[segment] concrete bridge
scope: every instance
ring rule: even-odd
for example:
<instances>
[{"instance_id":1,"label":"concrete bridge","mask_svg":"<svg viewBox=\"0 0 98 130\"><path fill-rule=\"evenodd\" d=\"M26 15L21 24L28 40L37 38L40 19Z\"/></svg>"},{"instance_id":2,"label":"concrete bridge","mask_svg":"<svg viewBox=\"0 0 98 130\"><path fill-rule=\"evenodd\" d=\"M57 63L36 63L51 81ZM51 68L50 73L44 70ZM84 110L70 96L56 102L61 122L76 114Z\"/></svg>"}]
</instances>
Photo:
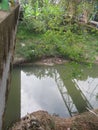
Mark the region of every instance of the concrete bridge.
<instances>
[{"instance_id":1,"label":"concrete bridge","mask_svg":"<svg viewBox=\"0 0 98 130\"><path fill-rule=\"evenodd\" d=\"M17 28L18 17L19 13L19 5L17 5L15 6L8 11L0 11L0 130L2 130L4 113L5 109L5 106L7 98L7 94L9 89L10 79L11 65L12 67L13 58L15 46L15 36Z\"/></svg>"}]
</instances>

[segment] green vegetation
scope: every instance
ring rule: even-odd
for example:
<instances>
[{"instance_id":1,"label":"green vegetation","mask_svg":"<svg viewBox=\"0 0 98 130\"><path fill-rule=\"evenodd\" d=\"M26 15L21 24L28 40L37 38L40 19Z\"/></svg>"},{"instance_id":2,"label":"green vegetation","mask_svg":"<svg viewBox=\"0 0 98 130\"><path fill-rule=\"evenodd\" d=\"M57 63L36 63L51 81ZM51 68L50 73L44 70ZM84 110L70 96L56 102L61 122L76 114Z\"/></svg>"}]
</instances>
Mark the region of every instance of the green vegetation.
<instances>
[{"instance_id":1,"label":"green vegetation","mask_svg":"<svg viewBox=\"0 0 98 130\"><path fill-rule=\"evenodd\" d=\"M97 34L98 36L98 31L94 31L97 29L92 29L88 30L84 25L80 24L79 23L79 17L82 12L85 11L87 16L85 21L87 22L90 18L91 14L94 10L94 2L81 2L75 1L74 3L71 1L66 1L61 0L60 2L56 3L52 0L51 1L47 0L42 0L36 1L32 0L27 4L23 4L24 10L24 14L23 21L19 24L17 36L16 52L16 56L21 57L22 57L29 60L33 60L44 57L61 57L72 60L82 62L86 60L93 60L96 54L97 56L98 54L98 47L97 49L98 43L98 39ZM88 8L92 6L92 9Z\"/></svg>"}]
</instances>

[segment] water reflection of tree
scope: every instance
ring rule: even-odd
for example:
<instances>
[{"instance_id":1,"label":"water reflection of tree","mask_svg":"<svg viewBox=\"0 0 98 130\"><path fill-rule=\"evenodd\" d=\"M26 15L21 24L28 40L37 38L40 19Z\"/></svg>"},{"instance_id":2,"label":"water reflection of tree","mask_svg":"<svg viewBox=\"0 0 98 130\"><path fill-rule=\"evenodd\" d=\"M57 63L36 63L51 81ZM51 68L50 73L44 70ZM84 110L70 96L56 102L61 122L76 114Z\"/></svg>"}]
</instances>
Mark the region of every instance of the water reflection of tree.
<instances>
[{"instance_id":1,"label":"water reflection of tree","mask_svg":"<svg viewBox=\"0 0 98 130\"><path fill-rule=\"evenodd\" d=\"M89 108L92 109L92 107L88 100L86 98L82 91L81 91L77 85L73 83L73 76L68 79L67 77L66 79L66 71L69 72L67 71L72 71L70 70L66 67L66 68L65 72L63 68L62 70L63 67L59 68L61 67L57 67L57 71L60 75L60 79L61 79L64 85L64 88L65 86L67 90L66 93L65 93L61 91L62 96L65 103L67 104L70 115L73 115L73 112L77 111L78 114L78 112L80 113L86 111L88 107ZM69 103L66 103L66 97L68 97L69 95L71 99L68 101L67 102ZM73 106L74 108L74 104L76 108L74 110L69 106Z\"/></svg>"},{"instance_id":2,"label":"water reflection of tree","mask_svg":"<svg viewBox=\"0 0 98 130\"><path fill-rule=\"evenodd\" d=\"M32 74L36 76L36 77L40 79L46 77L46 76L49 77L54 78L57 73L57 71L55 67L50 67L46 66L42 67L44 66L32 66L31 68L30 66L28 70L28 67L23 69L24 72L28 75L32 75Z\"/></svg>"},{"instance_id":3,"label":"water reflection of tree","mask_svg":"<svg viewBox=\"0 0 98 130\"><path fill-rule=\"evenodd\" d=\"M85 80L89 77L88 76L93 78L98 77L98 65L91 66L93 67L91 68L87 65L79 64L72 62L73 63L69 63L65 65L61 65L51 66L52 67L48 66L42 66L36 65L32 66L23 67L23 71L28 75L30 75L34 74L37 78L41 78L47 76L51 77L51 78L55 77L53 76L57 74L57 72L58 68L62 70L63 71L59 73L59 75L63 75L64 78L69 79L75 78L81 80L79 79L84 80ZM29 67L29 69L27 68Z\"/></svg>"},{"instance_id":4,"label":"water reflection of tree","mask_svg":"<svg viewBox=\"0 0 98 130\"><path fill-rule=\"evenodd\" d=\"M84 112L88 108L92 108L92 107L89 102L86 98L82 91L81 91L77 85L76 83L76 85L72 82L74 78L85 80L87 80L88 76L95 77L97 77L98 75L97 69L98 71L98 66L95 65L94 67L90 68L89 67L85 65L83 66L84 65L72 64L67 64L69 65L65 64L67 65L58 65L53 67L43 66L45 67L41 66L35 66L29 67L29 70L28 67L23 69L24 72L28 75L32 75L32 74L36 76L36 77L40 79L46 77L46 76L49 77L54 78L56 82L63 99L65 104L67 107L70 114L71 115L73 115L73 111L74 113L77 108L77 113L78 112ZM64 93L67 95L64 95L62 90L64 89L62 88L66 88L66 92ZM74 110L73 110L74 105L75 105L76 109L74 107ZM96 97L97 99L97 96Z\"/></svg>"},{"instance_id":5,"label":"water reflection of tree","mask_svg":"<svg viewBox=\"0 0 98 130\"><path fill-rule=\"evenodd\" d=\"M98 94L97 92L96 99L98 102Z\"/></svg>"},{"instance_id":6,"label":"water reflection of tree","mask_svg":"<svg viewBox=\"0 0 98 130\"><path fill-rule=\"evenodd\" d=\"M98 77L98 65L95 65L91 64L93 65L87 64L81 64L74 62L70 62L72 63L68 63L67 65L64 66L66 67L62 66L62 68L65 72L66 73L67 73L68 78L73 78L74 79L75 78L81 80L87 80L88 76L93 78Z\"/></svg>"}]
</instances>

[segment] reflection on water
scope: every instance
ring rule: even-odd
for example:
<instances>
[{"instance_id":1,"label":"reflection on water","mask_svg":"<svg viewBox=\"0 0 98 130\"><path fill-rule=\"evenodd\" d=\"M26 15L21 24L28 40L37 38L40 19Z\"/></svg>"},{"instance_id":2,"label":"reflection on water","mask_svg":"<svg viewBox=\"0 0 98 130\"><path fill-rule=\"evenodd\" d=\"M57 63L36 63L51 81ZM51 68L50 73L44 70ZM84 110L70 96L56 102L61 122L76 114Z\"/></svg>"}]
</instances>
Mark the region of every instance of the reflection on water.
<instances>
[{"instance_id":1,"label":"reflection on water","mask_svg":"<svg viewBox=\"0 0 98 130\"><path fill-rule=\"evenodd\" d=\"M74 82L77 86L82 92L91 105L93 109L94 107L95 109L98 108L98 78L95 78L89 77L85 80L87 81L83 81L75 79L74 78Z\"/></svg>"},{"instance_id":2,"label":"reflection on water","mask_svg":"<svg viewBox=\"0 0 98 130\"><path fill-rule=\"evenodd\" d=\"M21 113L21 117L29 113L39 110L44 110L49 112L49 113L58 115L62 117L67 117L75 115L82 112L87 111L87 108L91 109L96 108L98 108L98 66L94 65L91 69L86 66L81 65L77 68L75 68L72 64L72 67L69 63L65 65L57 65L53 67L43 66L34 66L36 65L29 66L25 66L21 68L14 68L13 72L18 70L18 73L14 73L13 78L16 74L16 78L17 77L15 82L20 83L21 87L21 105L20 109ZM83 72L82 73L81 77L79 72ZM17 92L20 93L19 89L15 91L19 91ZM19 80L19 75L21 75L21 77ZM16 90L18 86L15 86ZM74 73L74 77L72 76ZM14 86L15 84L12 82ZM8 103L9 104L10 100Z\"/></svg>"},{"instance_id":3,"label":"reflection on water","mask_svg":"<svg viewBox=\"0 0 98 130\"><path fill-rule=\"evenodd\" d=\"M22 71L21 72L21 116L24 116L28 111L29 113L37 110L44 110L48 111L53 114L55 113L58 114L63 117L64 115L69 116L59 91L57 87L57 85L54 79L48 76L47 76L40 78L40 79L33 74L29 75L26 75L26 73Z\"/></svg>"},{"instance_id":4,"label":"reflection on water","mask_svg":"<svg viewBox=\"0 0 98 130\"><path fill-rule=\"evenodd\" d=\"M20 109L21 111L20 106L20 68L17 68L13 70L12 75L11 85L9 91L10 89L8 96L7 104L6 105L6 109L4 117L4 121L3 130L8 130L8 127L14 122L20 119Z\"/></svg>"},{"instance_id":5,"label":"reflection on water","mask_svg":"<svg viewBox=\"0 0 98 130\"><path fill-rule=\"evenodd\" d=\"M27 68L29 67L24 67L21 71L21 116L24 116L28 112L32 112L38 110L45 110L52 114L54 114L54 113L62 117L66 117L75 115L76 114L81 113L88 110L87 109L87 108L91 109L96 108L98 108L98 101L96 100L98 96L98 79L94 72L96 71L93 67L91 70L91 71L89 71L90 69L87 70L87 68L80 66L83 68L79 68L77 69L82 69L83 73L84 73L80 80L79 77L77 80L76 78L69 76L68 78L69 70L70 69L68 65L58 65L60 66L50 67L34 66ZM91 74L92 78L90 76ZM95 90L96 88L96 92Z\"/></svg>"}]
</instances>

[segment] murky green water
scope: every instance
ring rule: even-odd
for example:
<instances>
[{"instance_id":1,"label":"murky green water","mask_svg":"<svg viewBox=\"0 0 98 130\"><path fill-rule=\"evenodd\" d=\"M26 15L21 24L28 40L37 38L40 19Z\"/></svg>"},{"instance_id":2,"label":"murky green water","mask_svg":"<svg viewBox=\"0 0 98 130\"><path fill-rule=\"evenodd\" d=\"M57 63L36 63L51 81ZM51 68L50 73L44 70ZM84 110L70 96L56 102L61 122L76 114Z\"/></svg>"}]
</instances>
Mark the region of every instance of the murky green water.
<instances>
[{"instance_id":1,"label":"murky green water","mask_svg":"<svg viewBox=\"0 0 98 130\"><path fill-rule=\"evenodd\" d=\"M30 113L39 110L43 110L47 111L51 114L59 115L59 116L63 117L67 117L72 116L85 111L89 108L89 109L98 108L98 65L95 65L91 68L85 65L69 64L69 63L65 65L56 65L52 67L44 66L37 66L35 65L18 67L13 69L12 78L12 82L7 103L5 117L5 126L7 126L12 123L11 122L16 120L24 116L28 113Z\"/></svg>"}]
</instances>

